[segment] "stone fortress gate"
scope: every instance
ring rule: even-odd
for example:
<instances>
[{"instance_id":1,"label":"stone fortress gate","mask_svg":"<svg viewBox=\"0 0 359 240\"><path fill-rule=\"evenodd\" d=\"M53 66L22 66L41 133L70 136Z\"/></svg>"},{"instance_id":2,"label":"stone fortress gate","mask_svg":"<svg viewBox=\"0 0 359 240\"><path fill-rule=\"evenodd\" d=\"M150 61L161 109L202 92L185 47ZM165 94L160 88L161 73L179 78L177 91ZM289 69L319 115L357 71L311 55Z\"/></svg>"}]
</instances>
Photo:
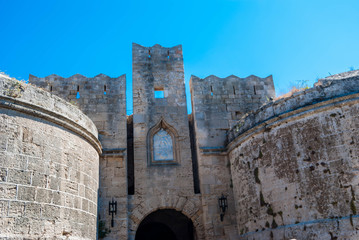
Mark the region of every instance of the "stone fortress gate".
<instances>
[{"instance_id":1,"label":"stone fortress gate","mask_svg":"<svg viewBox=\"0 0 359 240\"><path fill-rule=\"evenodd\" d=\"M132 47L133 114L126 117L126 75L112 78L102 74L90 78L77 74L68 78L52 75L42 78L30 75L28 85L0 74L0 238L11 239L167 239L187 240L264 239L357 239L359 227L357 211L359 143L359 71L338 74L321 80L312 88L275 101L275 94L272 76L261 78L254 76L240 78L232 75L226 78L220 78L212 75L202 79L192 75L190 82L193 114L187 115L182 46L167 48L158 45L148 48L134 43ZM222 195L227 199L224 216L219 207L219 199Z\"/></svg>"}]
</instances>

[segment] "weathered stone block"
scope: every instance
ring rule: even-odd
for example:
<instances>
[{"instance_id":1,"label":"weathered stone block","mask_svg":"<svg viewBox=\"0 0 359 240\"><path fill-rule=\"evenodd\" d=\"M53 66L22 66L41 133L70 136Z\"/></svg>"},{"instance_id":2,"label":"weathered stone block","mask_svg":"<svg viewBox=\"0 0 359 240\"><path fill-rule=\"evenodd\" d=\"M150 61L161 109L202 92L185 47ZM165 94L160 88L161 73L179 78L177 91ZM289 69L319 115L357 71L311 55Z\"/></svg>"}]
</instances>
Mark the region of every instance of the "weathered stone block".
<instances>
[{"instance_id":1,"label":"weathered stone block","mask_svg":"<svg viewBox=\"0 0 359 240\"><path fill-rule=\"evenodd\" d=\"M7 180L9 183L13 183L20 184L30 185L31 181L31 176L32 172L30 171L21 170L13 169L8 169L8 175Z\"/></svg>"},{"instance_id":2,"label":"weathered stone block","mask_svg":"<svg viewBox=\"0 0 359 240\"><path fill-rule=\"evenodd\" d=\"M10 184L0 183L0 196L5 199L15 199L16 197L17 190L17 186L13 184Z\"/></svg>"},{"instance_id":3,"label":"weathered stone block","mask_svg":"<svg viewBox=\"0 0 359 240\"><path fill-rule=\"evenodd\" d=\"M17 198L20 200L29 201L35 201L35 195L36 189L35 187L19 186L18 187L18 194Z\"/></svg>"}]
</instances>

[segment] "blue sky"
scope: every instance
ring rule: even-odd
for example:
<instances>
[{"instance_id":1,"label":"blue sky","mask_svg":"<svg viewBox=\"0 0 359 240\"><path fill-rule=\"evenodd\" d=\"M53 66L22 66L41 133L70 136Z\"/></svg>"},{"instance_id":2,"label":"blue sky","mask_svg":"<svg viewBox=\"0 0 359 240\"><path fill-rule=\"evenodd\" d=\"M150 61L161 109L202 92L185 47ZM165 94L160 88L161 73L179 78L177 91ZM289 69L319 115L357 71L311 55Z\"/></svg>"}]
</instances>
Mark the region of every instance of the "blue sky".
<instances>
[{"instance_id":1,"label":"blue sky","mask_svg":"<svg viewBox=\"0 0 359 240\"><path fill-rule=\"evenodd\" d=\"M66 77L79 73L89 77L102 73L115 77L126 74L128 83L128 113L132 113L131 84L132 79L131 56L132 41L145 46L152 46L157 43L168 48L179 44L183 45L186 84L192 74L202 78L212 74L223 78L232 74L243 77L253 74L262 77L273 75L277 94L287 92L296 81L307 80L310 86L318 79L333 74L359 68L359 0L213 0L201 1L191 0L174 1L170 0L140 1L133 0L121 1L79 1L56 0L36 1L0 0L0 70L13 77L27 80L29 74L44 77L53 73Z\"/></svg>"}]
</instances>

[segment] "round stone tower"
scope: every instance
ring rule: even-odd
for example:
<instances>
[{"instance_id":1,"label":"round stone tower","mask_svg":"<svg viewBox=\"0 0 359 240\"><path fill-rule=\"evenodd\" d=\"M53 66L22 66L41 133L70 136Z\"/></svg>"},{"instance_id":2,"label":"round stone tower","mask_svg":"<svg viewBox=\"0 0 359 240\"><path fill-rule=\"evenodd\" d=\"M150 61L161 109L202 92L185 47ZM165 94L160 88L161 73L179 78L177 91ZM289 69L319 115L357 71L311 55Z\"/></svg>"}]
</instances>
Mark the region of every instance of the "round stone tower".
<instances>
[{"instance_id":1,"label":"round stone tower","mask_svg":"<svg viewBox=\"0 0 359 240\"><path fill-rule=\"evenodd\" d=\"M29 239L52 238L96 239L97 201L99 158L101 147L97 137L97 129L90 119L81 112L78 108L51 94L40 89L7 77L0 74L0 230L0 238L25 238Z\"/></svg>"},{"instance_id":2,"label":"round stone tower","mask_svg":"<svg viewBox=\"0 0 359 240\"><path fill-rule=\"evenodd\" d=\"M244 117L229 133L228 153L230 158L237 217L238 229L241 239L358 239L358 228L359 220L357 211L359 194L358 184L359 134L358 130L359 92L359 71L355 71L332 76L319 80L315 87L296 93L291 96L267 104L256 111Z\"/></svg>"}]
</instances>

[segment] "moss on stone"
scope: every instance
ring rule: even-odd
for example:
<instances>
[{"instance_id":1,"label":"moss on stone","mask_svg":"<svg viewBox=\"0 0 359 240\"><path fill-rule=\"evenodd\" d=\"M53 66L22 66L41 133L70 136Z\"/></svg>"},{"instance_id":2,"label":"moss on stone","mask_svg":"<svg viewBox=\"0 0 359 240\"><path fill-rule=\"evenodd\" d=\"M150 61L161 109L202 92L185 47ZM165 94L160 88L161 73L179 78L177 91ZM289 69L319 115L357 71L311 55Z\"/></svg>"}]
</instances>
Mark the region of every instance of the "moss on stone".
<instances>
[{"instance_id":1,"label":"moss on stone","mask_svg":"<svg viewBox=\"0 0 359 240\"><path fill-rule=\"evenodd\" d=\"M354 215L356 215L356 211L357 213L356 208L355 203L353 198L350 203L350 207L353 214Z\"/></svg>"},{"instance_id":2,"label":"moss on stone","mask_svg":"<svg viewBox=\"0 0 359 240\"><path fill-rule=\"evenodd\" d=\"M265 227L269 228L270 226L269 222L267 221L266 220Z\"/></svg>"},{"instance_id":3,"label":"moss on stone","mask_svg":"<svg viewBox=\"0 0 359 240\"><path fill-rule=\"evenodd\" d=\"M262 152L261 151L260 149L259 153L258 158L262 158L263 156Z\"/></svg>"},{"instance_id":4,"label":"moss on stone","mask_svg":"<svg viewBox=\"0 0 359 240\"><path fill-rule=\"evenodd\" d=\"M269 203L267 210L267 214L270 215L274 216L274 212L270 204Z\"/></svg>"},{"instance_id":5,"label":"moss on stone","mask_svg":"<svg viewBox=\"0 0 359 240\"><path fill-rule=\"evenodd\" d=\"M255 168L254 171L255 182L258 184L261 184L261 182L259 178L259 172L258 168Z\"/></svg>"},{"instance_id":6,"label":"moss on stone","mask_svg":"<svg viewBox=\"0 0 359 240\"><path fill-rule=\"evenodd\" d=\"M280 215L282 222L284 221L283 218L283 213L284 212L280 211L277 213Z\"/></svg>"},{"instance_id":7,"label":"moss on stone","mask_svg":"<svg viewBox=\"0 0 359 240\"><path fill-rule=\"evenodd\" d=\"M274 229L278 227L278 226L274 218L273 217L272 226L273 230Z\"/></svg>"}]
</instances>

